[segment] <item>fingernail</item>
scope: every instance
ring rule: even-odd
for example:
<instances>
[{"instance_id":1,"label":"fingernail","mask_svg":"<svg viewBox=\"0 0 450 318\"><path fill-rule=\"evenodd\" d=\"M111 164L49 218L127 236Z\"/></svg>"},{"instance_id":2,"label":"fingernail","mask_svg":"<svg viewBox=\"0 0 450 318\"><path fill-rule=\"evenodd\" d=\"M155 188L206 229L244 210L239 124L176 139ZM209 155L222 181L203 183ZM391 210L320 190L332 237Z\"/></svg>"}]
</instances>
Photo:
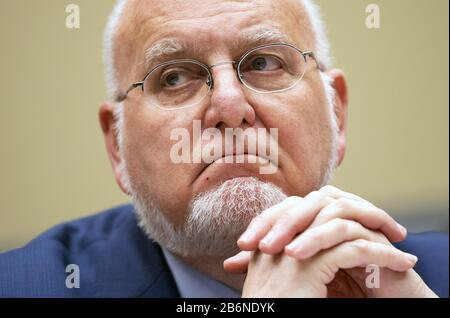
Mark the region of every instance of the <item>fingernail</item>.
<instances>
[{"instance_id":1,"label":"fingernail","mask_svg":"<svg viewBox=\"0 0 450 318\"><path fill-rule=\"evenodd\" d=\"M293 243L289 243L285 248L286 250L293 251L297 249L298 249L299 244Z\"/></svg>"},{"instance_id":2,"label":"fingernail","mask_svg":"<svg viewBox=\"0 0 450 318\"><path fill-rule=\"evenodd\" d=\"M405 253L407 258L411 263L412 264L416 264L418 260L417 256L407 253Z\"/></svg>"},{"instance_id":3,"label":"fingernail","mask_svg":"<svg viewBox=\"0 0 450 318\"><path fill-rule=\"evenodd\" d=\"M402 224L397 223L397 226L401 233L404 235L407 233L407 229L401 225Z\"/></svg>"},{"instance_id":4,"label":"fingernail","mask_svg":"<svg viewBox=\"0 0 450 318\"><path fill-rule=\"evenodd\" d=\"M289 252L291 256L299 260L307 259L308 258L313 254L311 250L303 244L297 244L293 243L295 244L290 244L285 247L285 250Z\"/></svg>"},{"instance_id":5,"label":"fingernail","mask_svg":"<svg viewBox=\"0 0 450 318\"><path fill-rule=\"evenodd\" d=\"M301 252L303 251L297 249L295 246L291 245L287 245L285 248L285 251L291 256L296 258L301 256Z\"/></svg>"},{"instance_id":6,"label":"fingernail","mask_svg":"<svg viewBox=\"0 0 450 318\"><path fill-rule=\"evenodd\" d=\"M238 242L246 242L250 241L252 237L252 233L249 231L244 232L240 237L239 236Z\"/></svg>"},{"instance_id":7,"label":"fingernail","mask_svg":"<svg viewBox=\"0 0 450 318\"><path fill-rule=\"evenodd\" d=\"M274 238L274 234L273 231L270 231L262 240L261 242L262 244L268 246L266 245L270 245Z\"/></svg>"}]
</instances>

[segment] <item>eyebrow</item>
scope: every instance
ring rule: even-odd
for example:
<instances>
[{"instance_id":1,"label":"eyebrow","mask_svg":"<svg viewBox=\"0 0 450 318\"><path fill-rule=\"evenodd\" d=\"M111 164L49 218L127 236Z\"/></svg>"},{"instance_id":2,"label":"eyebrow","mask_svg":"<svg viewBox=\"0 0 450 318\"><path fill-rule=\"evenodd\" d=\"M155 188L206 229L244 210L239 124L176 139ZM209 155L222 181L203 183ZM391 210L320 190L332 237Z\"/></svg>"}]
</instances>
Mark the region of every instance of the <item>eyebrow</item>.
<instances>
[{"instance_id":1,"label":"eyebrow","mask_svg":"<svg viewBox=\"0 0 450 318\"><path fill-rule=\"evenodd\" d=\"M191 43L174 39L164 39L154 44L145 50L144 55L144 64L147 70L152 66L165 60L169 60L176 56L180 56L187 53L196 54L200 53L200 51L194 43ZM261 29L244 31L239 34L233 43L234 47L240 48L244 50L247 50L260 45L278 42L290 42L287 36L277 28L259 28Z\"/></svg>"},{"instance_id":2,"label":"eyebrow","mask_svg":"<svg viewBox=\"0 0 450 318\"><path fill-rule=\"evenodd\" d=\"M250 30L241 32L236 39L234 43L235 47L243 47L248 49L252 48L248 46L255 46L277 42L290 42L286 34L282 32L277 28L271 27L273 28L260 28L256 30Z\"/></svg>"}]
</instances>

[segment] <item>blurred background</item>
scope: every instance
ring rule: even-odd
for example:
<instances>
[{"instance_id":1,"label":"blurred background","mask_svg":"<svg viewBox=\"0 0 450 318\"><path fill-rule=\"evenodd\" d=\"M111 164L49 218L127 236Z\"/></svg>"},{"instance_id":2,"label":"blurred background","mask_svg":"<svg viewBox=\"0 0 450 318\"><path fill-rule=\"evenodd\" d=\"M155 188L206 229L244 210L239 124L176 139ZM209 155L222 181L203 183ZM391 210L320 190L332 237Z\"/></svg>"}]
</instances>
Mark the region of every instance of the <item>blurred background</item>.
<instances>
[{"instance_id":1,"label":"blurred background","mask_svg":"<svg viewBox=\"0 0 450 318\"><path fill-rule=\"evenodd\" d=\"M106 97L102 59L102 31L115 1L64 0L0 0L0 41L1 45L0 74L0 141L1 145L0 186L0 251L20 246L48 228L58 223L88 215L128 201L114 181L97 118L98 107ZM350 98L347 154L343 164L336 172L333 184L343 189L360 195L383 208L412 231L439 230L448 231L449 193L449 2L445 0L373 0L317 0L323 11L332 45L335 65L345 70L348 77ZM66 6L71 3L79 5L81 21L79 29L66 29ZM366 5L376 3L380 9L380 29L366 28Z\"/></svg>"}]
</instances>

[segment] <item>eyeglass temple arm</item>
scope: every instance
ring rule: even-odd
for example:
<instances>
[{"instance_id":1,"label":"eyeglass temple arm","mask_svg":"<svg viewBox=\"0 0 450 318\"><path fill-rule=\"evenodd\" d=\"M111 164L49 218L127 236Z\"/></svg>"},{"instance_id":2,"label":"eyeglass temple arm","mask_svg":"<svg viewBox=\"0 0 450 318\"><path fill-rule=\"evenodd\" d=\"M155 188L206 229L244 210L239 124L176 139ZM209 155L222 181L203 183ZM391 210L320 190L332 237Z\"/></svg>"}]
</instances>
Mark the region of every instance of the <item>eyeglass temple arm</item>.
<instances>
[{"instance_id":1,"label":"eyeglass temple arm","mask_svg":"<svg viewBox=\"0 0 450 318\"><path fill-rule=\"evenodd\" d=\"M116 98L116 102L121 102L127 98L128 93L137 87L141 86L142 88L144 84L144 83L142 80L141 82L137 82L132 84L124 93L119 93Z\"/></svg>"},{"instance_id":2,"label":"eyeglass temple arm","mask_svg":"<svg viewBox=\"0 0 450 318\"><path fill-rule=\"evenodd\" d=\"M314 52L312 51L305 51L307 52L303 52L303 54L305 57L309 57L315 60L316 63L319 70L321 71L325 71L325 69L323 65L318 60L315 56Z\"/></svg>"}]
</instances>

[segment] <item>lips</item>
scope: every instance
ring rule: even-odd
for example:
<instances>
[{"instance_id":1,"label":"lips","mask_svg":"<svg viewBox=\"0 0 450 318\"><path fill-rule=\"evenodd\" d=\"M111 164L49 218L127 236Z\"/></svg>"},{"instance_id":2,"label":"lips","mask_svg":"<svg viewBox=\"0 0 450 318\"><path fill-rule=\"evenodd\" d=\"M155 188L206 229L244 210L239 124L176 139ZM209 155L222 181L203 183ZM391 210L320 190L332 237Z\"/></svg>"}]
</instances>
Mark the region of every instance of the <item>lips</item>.
<instances>
[{"instance_id":1,"label":"lips","mask_svg":"<svg viewBox=\"0 0 450 318\"><path fill-rule=\"evenodd\" d=\"M266 163L271 160L266 157L251 153L242 153L240 154L234 154L224 155L215 159L214 160L210 165L214 163L258 163L258 159L260 162L261 160L265 161L261 163ZM254 162L250 162L248 157L250 156L254 156L255 158Z\"/></svg>"},{"instance_id":2,"label":"lips","mask_svg":"<svg viewBox=\"0 0 450 318\"><path fill-rule=\"evenodd\" d=\"M201 175L206 169L212 165L217 163L224 164L243 164L247 163L260 164L266 164L272 161L266 156L262 155L258 155L257 153L244 152L239 153L233 152L233 154L227 154L220 156L215 157L211 163L203 163L203 165L197 176L197 177ZM255 162L249 162L249 156L255 156Z\"/></svg>"}]
</instances>

